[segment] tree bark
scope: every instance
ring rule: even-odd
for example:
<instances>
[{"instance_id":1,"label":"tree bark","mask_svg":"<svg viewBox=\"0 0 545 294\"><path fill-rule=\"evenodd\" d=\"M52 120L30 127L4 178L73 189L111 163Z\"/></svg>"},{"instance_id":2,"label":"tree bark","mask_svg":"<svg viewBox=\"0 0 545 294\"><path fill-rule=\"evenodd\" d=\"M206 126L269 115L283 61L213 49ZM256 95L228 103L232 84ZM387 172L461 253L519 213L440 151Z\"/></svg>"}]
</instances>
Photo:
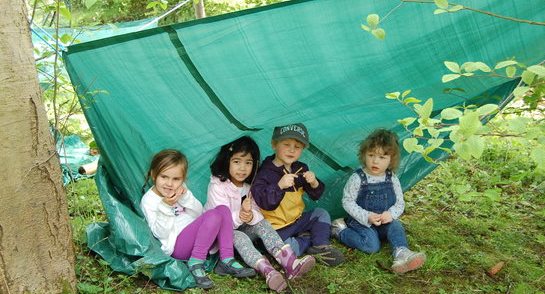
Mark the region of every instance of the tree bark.
<instances>
[{"instance_id":1,"label":"tree bark","mask_svg":"<svg viewBox=\"0 0 545 294\"><path fill-rule=\"evenodd\" d=\"M194 2L195 15L196 19L198 19L205 18L206 16L205 8L204 4L204 0L201 0L197 2Z\"/></svg>"},{"instance_id":2,"label":"tree bark","mask_svg":"<svg viewBox=\"0 0 545 294\"><path fill-rule=\"evenodd\" d=\"M0 161L1 165L0 182L0 293L75 293L74 250L68 216L66 196L61 181L60 167L50 131L38 84L24 2L19 0L0 0Z\"/></svg>"}]
</instances>

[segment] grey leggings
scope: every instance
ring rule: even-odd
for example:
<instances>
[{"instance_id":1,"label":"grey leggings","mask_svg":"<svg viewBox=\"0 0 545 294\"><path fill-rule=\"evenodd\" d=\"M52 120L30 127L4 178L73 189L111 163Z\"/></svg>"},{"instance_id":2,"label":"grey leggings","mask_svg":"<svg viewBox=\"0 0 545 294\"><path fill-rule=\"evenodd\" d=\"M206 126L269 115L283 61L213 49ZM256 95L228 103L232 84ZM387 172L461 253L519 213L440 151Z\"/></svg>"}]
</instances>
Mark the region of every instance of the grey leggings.
<instances>
[{"instance_id":1,"label":"grey leggings","mask_svg":"<svg viewBox=\"0 0 545 294\"><path fill-rule=\"evenodd\" d=\"M258 238L262 240L267 251L274 256L284 245L284 243L276 231L275 231L267 220L264 219L254 225L243 224L238 229L234 230L234 247L247 265L251 267L255 268L258 260L264 257L254 246L253 241L257 240Z\"/></svg>"}]
</instances>

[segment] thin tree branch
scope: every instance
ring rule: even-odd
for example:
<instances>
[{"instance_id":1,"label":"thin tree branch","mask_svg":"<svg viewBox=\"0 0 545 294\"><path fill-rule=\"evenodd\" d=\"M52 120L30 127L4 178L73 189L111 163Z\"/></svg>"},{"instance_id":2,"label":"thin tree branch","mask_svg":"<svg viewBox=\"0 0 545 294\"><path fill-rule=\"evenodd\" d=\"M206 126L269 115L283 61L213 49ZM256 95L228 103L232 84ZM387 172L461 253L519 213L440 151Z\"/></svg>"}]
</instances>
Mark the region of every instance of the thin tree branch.
<instances>
[{"instance_id":1,"label":"thin tree branch","mask_svg":"<svg viewBox=\"0 0 545 294\"><path fill-rule=\"evenodd\" d=\"M462 10L467 10L487 15L498 18L516 22L529 24L534 25L536 25L545 26L545 22L542 22L534 21L506 16L483 10L469 7L459 4L453 3L449 3L449 5L456 6L454 5L459 5L463 6ZM399 1L404 2L421 3L430 4L435 4L434 1L418 0L401 0Z\"/></svg>"}]
</instances>

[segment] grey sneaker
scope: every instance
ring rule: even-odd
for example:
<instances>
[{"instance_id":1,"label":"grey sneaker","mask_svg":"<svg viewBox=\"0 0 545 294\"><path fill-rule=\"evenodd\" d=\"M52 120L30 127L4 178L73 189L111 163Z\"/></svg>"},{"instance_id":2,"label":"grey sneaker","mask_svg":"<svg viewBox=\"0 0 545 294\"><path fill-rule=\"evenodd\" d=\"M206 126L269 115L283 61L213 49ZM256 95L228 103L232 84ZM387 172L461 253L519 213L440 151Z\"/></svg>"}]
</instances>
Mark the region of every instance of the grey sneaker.
<instances>
[{"instance_id":1,"label":"grey sneaker","mask_svg":"<svg viewBox=\"0 0 545 294\"><path fill-rule=\"evenodd\" d=\"M318 246L312 246L308 249L306 253L313 255L317 260L322 262L329 266L335 266L340 264L344 262L344 256L342 252L330 245L322 245Z\"/></svg>"},{"instance_id":2,"label":"grey sneaker","mask_svg":"<svg viewBox=\"0 0 545 294\"><path fill-rule=\"evenodd\" d=\"M240 268L233 266L234 263L238 263L235 259L231 259L227 264L220 260L216 266L214 270L216 274L221 275L229 275L234 276L238 278L241 278L252 277L256 275L256 273L254 269L244 267Z\"/></svg>"},{"instance_id":3,"label":"grey sneaker","mask_svg":"<svg viewBox=\"0 0 545 294\"><path fill-rule=\"evenodd\" d=\"M425 263L426 257L425 253L418 252L414 252L405 247L396 248L394 255L394 261L392 267L392 271L398 274L402 274L416 269L421 267Z\"/></svg>"},{"instance_id":4,"label":"grey sneaker","mask_svg":"<svg viewBox=\"0 0 545 294\"><path fill-rule=\"evenodd\" d=\"M347 228L347 226L344 220L344 218L337 218L339 219L335 219L331 224L331 235L340 240L340 232L345 229Z\"/></svg>"}]
</instances>

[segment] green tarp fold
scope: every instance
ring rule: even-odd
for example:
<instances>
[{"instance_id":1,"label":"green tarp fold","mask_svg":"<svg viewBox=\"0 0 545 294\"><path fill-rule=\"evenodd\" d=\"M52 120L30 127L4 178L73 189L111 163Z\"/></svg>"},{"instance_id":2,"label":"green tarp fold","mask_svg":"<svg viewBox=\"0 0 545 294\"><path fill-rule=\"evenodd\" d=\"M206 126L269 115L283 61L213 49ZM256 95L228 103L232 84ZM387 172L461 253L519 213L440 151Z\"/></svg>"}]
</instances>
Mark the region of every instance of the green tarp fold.
<instances>
[{"instance_id":1,"label":"green tarp fold","mask_svg":"<svg viewBox=\"0 0 545 294\"><path fill-rule=\"evenodd\" d=\"M396 121L412 115L410 109L394 101L385 99L385 93L410 89L415 96L424 99L434 97L434 117L444 108L464 104L506 103L518 81L498 78L460 79L445 85L440 77L448 72L443 61L481 61L491 64L513 57L526 64L535 64L545 59L545 31L543 27L509 21L469 11L433 15L434 4L379 0L316 0L312 1L291 1L265 7L103 39L71 46L64 56L70 77L79 95L85 114L101 153L101 166L96 178L109 223L92 225L88 230L89 246L119 271L132 273L144 265L155 268L153 278L161 287L180 290L193 285L184 265L161 254L158 243L148 230L139 207L144 176L153 154L164 148L178 148L186 154L190 162L188 185L199 200L205 202L211 160L221 145L243 135L249 135L257 141L264 156L271 154L270 141L273 126L301 122L309 128L311 146L301 157L326 185L326 191L321 200L307 205L325 207L334 218L344 215L340 201L345 180L358 165L356 153L359 142L374 128L383 127L395 130L402 139L410 136ZM545 7L542 0L508 1L461 0L459 4L508 16L543 22ZM403 154L399 175L403 188L407 189L435 168L417 155ZM386 40L379 41L360 28L367 14L389 15L380 25L386 32ZM465 89L461 97L442 93L445 87Z\"/></svg>"}]
</instances>

